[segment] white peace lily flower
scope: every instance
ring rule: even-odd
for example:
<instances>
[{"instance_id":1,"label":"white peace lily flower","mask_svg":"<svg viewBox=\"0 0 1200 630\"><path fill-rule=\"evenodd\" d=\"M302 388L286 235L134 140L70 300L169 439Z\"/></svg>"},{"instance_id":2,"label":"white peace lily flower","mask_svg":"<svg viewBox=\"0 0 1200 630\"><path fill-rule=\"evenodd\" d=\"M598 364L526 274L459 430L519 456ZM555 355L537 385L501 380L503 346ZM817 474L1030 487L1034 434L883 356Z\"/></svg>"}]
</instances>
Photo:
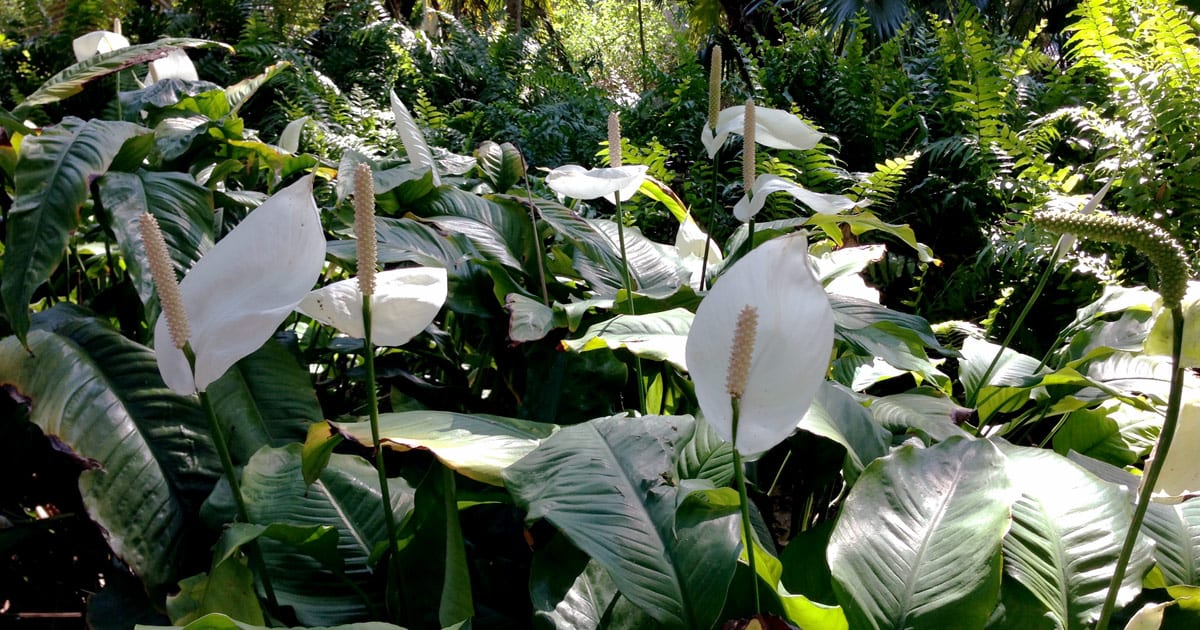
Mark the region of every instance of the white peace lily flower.
<instances>
[{"instance_id":1,"label":"white peace lily flower","mask_svg":"<svg viewBox=\"0 0 1200 630\"><path fill-rule=\"evenodd\" d=\"M700 286L700 275L704 265L703 261L705 241L709 238L689 214L678 230L675 242L675 247L681 263L690 275L689 284L692 288L698 290ZM715 241L709 244L708 259L708 269L710 270L723 261L723 254Z\"/></svg>"},{"instance_id":2,"label":"white peace lily flower","mask_svg":"<svg viewBox=\"0 0 1200 630\"><path fill-rule=\"evenodd\" d=\"M109 52L130 46L128 39L117 33L103 30L88 33L73 40L73 50L77 62L81 62L95 55Z\"/></svg>"},{"instance_id":3,"label":"white peace lily flower","mask_svg":"<svg viewBox=\"0 0 1200 630\"><path fill-rule=\"evenodd\" d=\"M198 261L181 281L179 288L191 331L189 343L195 358L194 377L184 352L172 345L165 317L160 316L155 327L155 344L158 366L166 384L181 396L204 390L236 362L261 347L308 293L320 274L324 261L325 241L312 191L312 177L308 176L275 194L252 212Z\"/></svg>"},{"instance_id":4,"label":"white peace lily flower","mask_svg":"<svg viewBox=\"0 0 1200 630\"><path fill-rule=\"evenodd\" d=\"M546 185L559 194L566 197L587 200L603 197L615 204L615 194L619 192L621 200L627 200L637 193L646 177L648 167L644 165L586 169L578 165L570 164L553 169L545 178Z\"/></svg>"},{"instance_id":5,"label":"white peace lily flower","mask_svg":"<svg viewBox=\"0 0 1200 630\"><path fill-rule=\"evenodd\" d=\"M814 148L823 136L797 116L787 111L761 107L755 107L755 143L772 148L794 150L806 150ZM741 134L744 128L745 105L728 107L719 113L715 131L706 124L702 130L701 140L707 151L710 159L714 157L731 133Z\"/></svg>"},{"instance_id":6,"label":"white peace lily flower","mask_svg":"<svg viewBox=\"0 0 1200 630\"><path fill-rule=\"evenodd\" d=\"M748 360L748 369L739 401L739 423L736 448L748 458L763 453L788 437L804 416L827 372L834 334L833 315L828 299L809 267L806 239L801 233L771 240L753 250L722 275L698 307L687 341L686 360L704 416L722 438L733 443L732 411L729 381L731 362ZM735 332L747 306L756 311L752 348L734 348Z\"/></svg>"},{"instance_id":7,"label":"white peace lily flower","mask_svg":"<svg viewBox=\"0 0 1200 630\"><path fill-rule=\"evenodd\" d=\"M863 201L857 203L842 195L813 192L778 176L768 174L757 177L751 190L734 205L734 214L740 221L747 222L761 211L769 195L776 192L785 192L815 212L821 214L837 214L855 207L863 207L869 202Z\"/></svg>"},{"instance_id":8,"label":"white peace lily flower","mask_svg":"<svg viewBox=\"0 0 1200 630\"><path fill-rule=\"evenodd\" d=\"M372 343L381 346L401 346L421 332L432 322L446 301L448 290L447 271L441 268L419 267L386 271L376 274L375 292L372 298ZM362 295L356 277L327 285L309 293L296 309L300 312L351 337L364 338L365 332L362 317Z\"/></svg>"},{"instance_id":9,"label":"white peace lily flower","mask_svg":"<svg viewBox=\"0 0 1200 630\"><path fill-rule=\"evenodd\" d=\"M165 79L172 78L189 81L198 81L199 79L196 69L185 50L181 48L174 48L166 56L150 62L149 67L148 84L152 84Z\"/></svg>"}]
</instances>

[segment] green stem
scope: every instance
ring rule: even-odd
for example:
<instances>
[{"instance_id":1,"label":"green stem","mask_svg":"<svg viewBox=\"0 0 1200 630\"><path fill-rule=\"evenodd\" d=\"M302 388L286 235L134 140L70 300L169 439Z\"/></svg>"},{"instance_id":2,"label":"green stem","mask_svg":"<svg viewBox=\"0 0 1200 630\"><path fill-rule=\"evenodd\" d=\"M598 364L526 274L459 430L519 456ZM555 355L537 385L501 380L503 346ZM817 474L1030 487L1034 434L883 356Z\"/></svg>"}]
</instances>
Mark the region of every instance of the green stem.
<instances>
[{"instance_id":1,"label":"green stem","mask_svg":"<svg viewBox=\"0 0 1200 630\"><path fill-rule=\"evenodd\" d=\"M398 548L397 527L391 501L379 428L379 417L374 358L374 348L372 340L371 296L364 296L362 303L362 314L364 326L364 359L366 374L368 411L374 447L373 451L381 494L381 502L388 534L390 563L398 579L401 574L397 553Z\"/></svg>"},{"instance_id":2,"label":"green stem","mask_svg":"<svg viewBox=\"0 0 1200 630\"><path fill-rule=\"evenodd\" d=\"M1002 357L1005 350L1009 348L1016 334L1031 311L1034 304L1045 288L1054 270L1055 266L1051 264L1046 266L1032 295L1026 302L1022 310L1006 335L1004 340L1000 347L980 379L978 387L967 402L967 407L975 407L979 393L987 384L989 379ZM980 417L979 426L975 428L974 433L979 436L987 419Z\"/></svg>"},{"instance_id":3,"label":"green stem","mask_svg":"<svg viewBox=\"0 0 1200 630\"><path fill-rule=\"evenodd\" d=\"M701 292L707 288L707 266L712 240L711 233L715 224L719 209L718 190L718 179L719 153L713 157L712 190L711 196L712 204L712 210L709 217L704 248L703 252L701 270L701 276L699 285Z\"/></svg>"},{"instance_id":4,"label":"green stem","mask_svg":"<svg viewBox=\"0 0 1200 630\"><path fill-rule=\"evenodd\" d=\"M624 221L620 193L615 191L614 197L620 254L622 266L624 287L629 301L630 315L636 315L633 297L633 284L628 262L624 232ZM636 377L638 382L639 404L639 410L642 414L647 412L646 405L647 394L640 356L634 355Z\"/></svg>"},{"instance_id":5,"label":"green stem","mask_svg":"<svg viewBox=\"0 0 1200 630\"><path fill-rule=\"evenodd\" d=\"M236 472L223 430L207 392L201 391L198 395L207 417L214 444L218 452L226 480L229 484L234 498L239 521L251 523L241 491ZM244 546L252 565L259 576L271 610L278 610L278 602L260 549L256 540ZM194 356L188 346L184 350L190 364L194 362Z\"/></svg>"},{"instance_id":6,"label":"green stem","mask_svg":"<svg viewBox=\"0 0 1200 630\"><path fill-rule=\"evenodd\" d=\"M1184 322L1182 306L1177 303L1171 307L1173 328L1172 351L1172 375L1166 416L1157 444L1154 449L1150 466L1143 477L1136 507L1115 568L1097 626L1097 630L1106 630L1114 610L1119 589L1129 562L1155 486L1167 457L1176 430L1181 403L1184 371L1181 362Z\"/></svg>"},{"instance_id":7,"label":"green stem","mask_svg":"<svg viewBox=\"0 0 1200 630\"><path fill-rule=\"evenodd\" d=\"M529 209L535 243L535 249L534 254L537 261L542 299L545 306L550 306L543 258L542 243L538 230L536 215L536 208L528 178L525 178L525 186L527 194L527 202Z\"/></svg>"},{"instance_id":8,"label":"green stem","mask_svg":"<svg viewBox=\"0 0 1200 630\"><path fill-rule=\"evenodd\" d=\"M750 517L748 493L746 487L745 476L742 459L737 447L737 440L739 417L739 403L737 398L731 398L732 410L733 454L735 476L739 495L743 529L743 533L752 583L754 600L754 610L756 614L761 613L761 607L754 549L754 539Z\"/></svg>"}]
</instances>

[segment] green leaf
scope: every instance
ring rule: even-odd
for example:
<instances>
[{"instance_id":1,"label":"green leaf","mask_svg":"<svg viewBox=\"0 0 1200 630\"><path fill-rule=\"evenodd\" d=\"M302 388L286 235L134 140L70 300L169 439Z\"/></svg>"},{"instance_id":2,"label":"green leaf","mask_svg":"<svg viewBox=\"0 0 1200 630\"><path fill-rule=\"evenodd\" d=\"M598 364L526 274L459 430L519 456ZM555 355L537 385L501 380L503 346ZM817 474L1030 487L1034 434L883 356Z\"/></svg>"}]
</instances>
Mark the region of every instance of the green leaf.
<instances>
[{"instance_id":1,"label":"green leaf","mask_svg":"<svg viewBox=\"0 0 1200 630\"><path fill-rule=\"evenodd\" d=\"M530 593L534 609L534 620L561 630L636 630L655 626L655 620L621 594L615 582L603 566L572 545L563 536L557 536L546 547L535 552L530 571Z\"/></svg>"},{"instance_id":2,"label":"green leaf","mask_svg":"<svg viewBox=\"0 0 1200 630\"><path fill-rule=\"evenodd\" d=\"M959 424L969 417L970 410L959 406L950 398L919 393L903 393L877 398L872 401L869 408L876 422L889 431L895 434L917 433L935 441L944 441L955 436L966 437L967 433L959 428Z\"/></svg>"},{"instance_id":3,"label":"green leaf","mask_svg":"<svg viewBox=\"0 0 1200 630\"><path fill-rule=\"evenodd\" d=\"M1054 451L1064 455L1071 450L1117 466L1124 466L1136 463L1154 447L1163 423L1163 417L1156 412L1137 409L1111 398L1096 408L1078 410L1069 414L1065 422L1053 439Z\"/></svg>"},{"instance_id":4,"label":"green leaf","mask_svg":"<svg viewBox=\"0 0 1200 630\"><path fill-rule=\"evenodd\" d=\"M509 339L515 343L524 343L543 339L555 326L555 310L539 301L522 295L518 293L511 293L506 297L505 306L510 313L509 322Z\"/></svg>"},{"instance_id":5,"label":"green leaf","mask_svg":"<svg viewBox=\"0 0 1200 630\"><path fill-rule=\"evenodd\" d=\"M377 613L383 603L382 588L367 560L375 546L387 540L377 472L359 457L335 454L312 486L305 483L302 473L301 444L293 443L282 448L264 447L250 459L243 471L242 489L251 523L267 525L282 522L297 525L334 526L338 531L338 553L344 564L344 575L340 576L309 556L284 543L260 538L259 544L280 604L294 607L300 623L315 625L345 623ZM388 481L396 521L402 521L413 508L413 490L400 479L393 478Z\"/></svg>"},{"instance_id":6,"label":"green leaf","mask_svg":"<svg viewBox=\"0 0 1200 630\"><path fill-rule=\"evenodd\" d=\"M954 438L930 448L905 447L869 465L849 494L830 541L827 553L836 592L851 627L926 628L982 628L998 601L1001 578L1001 541L1009 525L1008 511L1017 494L1006 478L1004 456L989 442Z\"/></svg>"},{"instance_id":7,"label":"green leaf","mask_svg":"<svg viewBox=\"0 0 1200 630\"><path fill-rule=\"evenodd\" d=\"M430 450L448 467L470 478L493 485L502 485L501 474L503 470L529 453L559 428L555 425L490 415L421 410L379 414L380 439L385 447L401 452L415 449ZM374 447L369 421L351 423L330 423L335 429L350 439L369 447Z\"/></svg>"},{"instance_id":8,"label":"green leaf","mask_svg":"<svg viewBox=\"0 0 1200 630\"><path fill-rule=\"evenodd\" d=\"M521 154L517 148L510 143L497 144L491 141L484 141L476 150L477 163L483 178L496 193L506 193L509 189L523 178L525 174L525 165Z\"/></svg>"},{"instance_id":9,"label":"green leaf","mask_svg":"<svg viewBox=\"0 0 1200 630\"><path fill-rule=\"evenodd\" d=\"M574 249L573 264L570 270L589 283L598 294L612 295L623 286L622 269L619 251L614 249L608 239L587 221L568 208L554 201L536 198L532 201L537 207L537 215L547 223Z\"/></svg>"},{"instance_id":10,"label":"green leaf","mask_svg":"<svg viewBox=\"0 0 1200 630\"><path fill-rule=\"evenodd\" d=\"M343 436L335 433L327 420L310 424L302 450L302 469L305 483L310 485L319 477L322 470L327 466L335 448L344 440Z\"/></svg>"},{"instance_id":11,"label":"green leaf","mask_svg":"<svg viewBox=\"0 0 1200 630\"><path fill-rule=\"evenodd\" d=\"M676 468L678 477L682 480L695 479L703 479L712 483L714 487L723 487L728 485L734 478L733 457L733 449L731 444L721 439L710 425L701 418L697 418L692 435L684 443L680 451Z\"/></svg>"},{"instance_id":12,"label":"green leaf","mask_svg":"<svg viewBox=\"0 0 1200 630\"><path fill-rule=\"evenodd\" d=\"M885 455L891 436L873 420L869 411L856 401L852 393L840 385L824 380L819 388L811 406L799 423L800 429L836 442L846 448L849 461L847 472L849 477L853 478L874 460Z\"/></svg>"},{"instance_id":13,"label":"green leaf","mask_svg":"<svg viewBox=\"0 0 1200 630\"><path fill-rule=\"evenodd\" d=\"M613 416L562 429L524 459L505 470L505 482L518 504L528 510L528 519L546 519L607 571L622 593L665 628L707 628L715 622L724 602L714 594L726 591L732 576L738 541L738 521L734 516L716 518L675 515L677 492L672 477L676 444L692 422L690 418L649 416L635 419Z\"/></svg>"},{"instance_id":14,"label":"green leaf","mask_svg":"<svg viewBox=\"0 0 1200 630\"><path fill-rule=\"evenodd\" d=\"M207 48L220 47L232 53L232 47L222 43L198 39L176 38L166 38L151 43L132 46L97 55L68 67L49 79L32 94L16 106L13 113L18 114L32 107L59 101L79 93L88 82L128 68L164 57L173 50L180 48Z\"/></svg>"},{"instance_id":15,"label":"green leaf","mask_svg":"<svg viewBox=\"0 0 1200 630\"><path fill-rule=\"evenodd\" d=\"M154 294L154 286L140 233L140 216L147 212L156 216L173 261L179 269L187 270L214 244L213 203L211 191L199 185L188 174L151 172L139 169L136 173L108 172L97 181L101 204L111 217L118 244L143 304L148 304Z\"/></svg>"},{"instance_id":16,"label":"green leaf","mask_svg":"<svg viewBox=\"0 0 1200 630\"><path fill-rule=\"evenodd\" d=\"M618 349L623 348L640 357L652 360L669 362L680 370L686 370L685 348L694 313L677 307L668 311L646 315L621 315L593 325L579 339L568 339L561 342L563 347L578 352L604 348Z\"/></svg>"},{"instance_id":17,"label":"green leaf","mask_svg":"<svg viewBox=\"0 0 1200 630\"><path fill-rule=\"evenodd\" d=\"M451 470L435 462L429 467L422 480L416 483L415 505L411 517L398 534L403 548L399 553L402 587L405 606L413 623L419 627L446 627L474 617L474 610L471 583L457 501L455 476Z\"/></svg>"},{"instance_id":18,"label":"green leaf","mask_svg":"<svg viewBox=\"0 0 1200 630\"><path fill-rule=\"evenodd\" d=\"M223 614L212 613L198 619L185 626L158 626L140 625L136 626L136 630L268 630L267 626L255 625L237 621ZM320 628L306 628L292 625L292 630L405 630L397 626L382 622L373 622L363 622Z\"/></svg>"},{"instance_id":19,"label":"green leaf","mask_svg":"<svg viewBox=\"0 0 1200 630\"><path fill-rule=\"evenodd\" d=\"M281 446L306 439L309 424L322 421L322 413L308 373L278 339L271 339L258 350L239 361L208 388L210 399L228 437L231 454L236 463L244 463L264 445Z\"/></svg>"},{"instance_id":20,"label":"green leaf","mask_svg":"<svg viewBox=\"0 0 1200 630\"><path fill-rule=\"evenodd\" d=\"M1128 496L1116 487L1102 481L1066 459L1048 450L1012 446L1000 442L1007 460L1007 475L1021 495L1012 508L1012 528L1004 542L1005 572L1031 592L1057 627L1068 629L1090 627L1098 618L1132 514ZM1153 549L1142 540L1135 549L1117 600L1119 608L1141 593L1141 577L1150 567Z\"/></svg>"},{"instance_id":21,"label":"green leaf","mask_svg":"<svg viewBox=\"0 0 1200 630\"><path fill-rule=\"evenodd\" d=\"M31 422L88 466L79 477L79 489L89 516L99 525L115 555L129 565L153 594L174 584L187 511L182 490L203 496L210 490L217 475L216 458L204 429L205 423L194 401L174 395L161 383L153 353L94 320L67 321L52 332L36 330L29 335L29 353L12 336L0 342L0 383L10 385L31 403Z\"/></svg>"},{"instance_id":22,"label":"green leaf","mask_svg":"<svg viewBox=\"0 0 1200 630\"><path fill-rule=\"evenodd\" d=\"M246 523L230 523L226 527L213 553L213 564L218 565L234 558L239 549L253 541L264 537L282 542L313 558L326 567L340 569L341 559L338 554L338 531L332 526L309 525L303 526L281 523L273 523L269 525L261 525Z\"/></svg>"},{"instance_id":23,"label":"green leaf","mask_svg":"<svg viewBox=\"0 0 1200 630\"><path fill-rule=\"evenodd\" d=\"M256 93L258 89L284 70L293 65L287 61L282 61L266 67L260 74L248 78L228 87L224 90L230 113L237 114L241 107Z\"/></svg>"},{"instance_id":24,"label":"green leaf","mask_svg":"<svg viewBox=\"0 0 1200 630\"><path fill-rule=\"evenodd\" d=\"M70 232L76 228L78 212L88 198L90 182L106 171L126 140L149 130L130 123L95 120L89 121L68 117L57 126L44 128L41 135L26 136L22 143L13 183L15 191L8 217L4 262L0 291L13 330L23 342L29 327L29 302L35 290L46 281L63 256Z\"/></svg>"},{"instance_id":25,"label":"green leaf","mask_svg":"<svg viewBox=\"0 0 1200 630\"><path fill-rule=\"evenodd\" d=\"M683 265L674 247L654 242L644 236L637 227L624 227L625 250L630 272L636 289L646 291L657 289L673 289L687 283L691 273ZM608 248L620 259L620 236L616 222L600 219L587 220L602 237L606 237Z\"/></svg>"},{"instance_id":26,"label":"green leaf","mask_svg":"<svg viewBox=\"0 0 1200 630\"><path fill-rule=\"evenodd\" d=\"M222 612L234 619L253 624L264 624L263 613L255 594L253 574L243 561L235 559L218 563L211 573L194 576L181 581L179 593L167 597L166 604L167 612L172 622L178 624L188 624L210 613Z\"/></svg>"}]
</instances>

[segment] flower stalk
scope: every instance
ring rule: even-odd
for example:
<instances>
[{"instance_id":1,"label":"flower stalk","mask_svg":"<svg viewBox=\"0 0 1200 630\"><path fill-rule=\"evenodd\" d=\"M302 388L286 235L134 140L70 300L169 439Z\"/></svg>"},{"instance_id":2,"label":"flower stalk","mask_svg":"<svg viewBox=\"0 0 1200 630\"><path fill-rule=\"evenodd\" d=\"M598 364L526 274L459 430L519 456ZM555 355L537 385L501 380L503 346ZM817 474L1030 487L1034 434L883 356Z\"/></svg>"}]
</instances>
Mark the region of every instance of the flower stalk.
<instances>
[{"instance_id":1,"label":"flower stalk","mask_svg":"<svg viewBox=\"0 0 1200 630\"><path fill-rule=\"evenodd\" d=\"M721 98L721 89L723 66L722 47L718 44L713 46L710 63L708 114L707 125L715 135L718 124ZM713 163L712 176L712 188L711 199L713 207L710 215L708 232L711 232L719 208L718 197L718 156L714 154L712 158ZM706 232L705 243L702 257L699 287L701 291L707 289L707 267L712 240Z\"/></svg>"},{"instance_id":2,"label":"flower stalk","mask_svg":"<svg viewBox=\"0 0 1200 630\"><path fill-rule=\"evenodd\" d=\"M171 341L174 347L182 351L194 373L195 356L189 344L190 328L179 285L161 229L155 217L149 213L142 213L140 220L140 230L153 281L157 291L163 315L166 319ZM225 435L207 391L200 390L197 394L208 421L212 439L222 465L223 473L234 497L238 518L241 522L251 523ZM259 576L270 607L277 610L278 605L271 581L256 540L246 546L247 553Z\"/></svg>"},{"instance_id":3,"label":"flower stalk","mask_svg":"<svg viewBox=\"0 0 1200 630\"><path fill-rule=\"evenodd\" d=\"M761 607L754 549L754 540L750 517L748 493L745 478L744 464L737 448L738 428L740 417L739 401L745 392L749 377L757 328L757 309L747 304L739 313L733 340L726 381L726 388L730 398L732 421L734 469L742 519L743 531L754 596L755 614L761 613Z\"/></svg>"},{"instance_id":4,"label":"flower stalk","mask_svg":"<svg viewBox=\"0 0 1200 630\"><path fill-rule=\"evenodd\" d=\"M1158 271L1159 293L1172 318L1171 379L1165 420L1144 476L1132 519L1119 554L1097 625L1097 630L1106 630L1113 614L1120 588L1150 501L1176 432L1181 406L1184 372L1181 360L1185 324L1182 300L1185 294L1189 275L1187 257L1181 245L1163 228L1139 218L1064 212L1043 212L1034 216L1034 223L1056 232L1067 232L1085 237L1132 246L1150 259Z\"/></svg>"},{"instance_id":5,"label":"flower stalk","mask_svg":"<svg viewBox=\"0 0 1200 630\"><path fill-rule=\"evenodd\" d=\"M375 290L377 254L374 224L375 214L375 201L371 167L360 162L355 168L354 183L354 199L357 266L357 279L362 296L361 309L364 337L364 358L368 414L372 434L373 452L381 493L381 503L388 535L390 564L395 576L400 577L401 569L397 555L398 549L397 526L392 506L379 427L379 415L372 333L371 303Z\"/></svg>"},{"instance_id":6,"label":"flower stalk","mask_svg":"<svg viewBox=\"0 0 1200 630\"><path fill-rule=\"evenodd\" d=\"M614 191L615 215L617 226L624 285L630 308L630 314L636 315L633 298L633 284L627 256L626 243L624 231L624 218L622 209L620 191ZM610 167L618 169L622 167L621 142L621 134L619 117L616 111L610 113L607 121L608 143ZM646 413L646 389L640 356L634 355L635 371L638 384L639 412Z\"/></svg>"}]
</instances>

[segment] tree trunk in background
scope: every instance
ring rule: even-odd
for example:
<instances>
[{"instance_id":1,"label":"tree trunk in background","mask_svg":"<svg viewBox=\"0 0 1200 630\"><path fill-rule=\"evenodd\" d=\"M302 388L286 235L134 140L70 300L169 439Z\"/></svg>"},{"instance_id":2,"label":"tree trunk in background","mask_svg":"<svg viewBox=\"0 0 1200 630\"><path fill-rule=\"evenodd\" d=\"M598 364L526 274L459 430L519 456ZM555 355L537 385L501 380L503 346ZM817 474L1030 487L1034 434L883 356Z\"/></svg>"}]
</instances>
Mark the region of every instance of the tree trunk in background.
<instances>
[{"instance_id":1,"label":"tree trunk in background","mask_svg":"<svg viewBox=\"0 0 1200 630\"><path fill-rule=\"evenodd\" d=\"M524 0L505 0L509 23L514 33L519 33L522 28L523 15L522 15Z\"/></svg>"},{"instance_id":2,"label":"tree trunk in background","mask_svg":"<svg viewBox=\"0 0 1200 630\"><path fill-rule=\"evenodd\" d=\"M385 0L384 5L391 17L396 20L401 22L408 23L411 18L417 0Z\"/></svg>"}]
</instances>

